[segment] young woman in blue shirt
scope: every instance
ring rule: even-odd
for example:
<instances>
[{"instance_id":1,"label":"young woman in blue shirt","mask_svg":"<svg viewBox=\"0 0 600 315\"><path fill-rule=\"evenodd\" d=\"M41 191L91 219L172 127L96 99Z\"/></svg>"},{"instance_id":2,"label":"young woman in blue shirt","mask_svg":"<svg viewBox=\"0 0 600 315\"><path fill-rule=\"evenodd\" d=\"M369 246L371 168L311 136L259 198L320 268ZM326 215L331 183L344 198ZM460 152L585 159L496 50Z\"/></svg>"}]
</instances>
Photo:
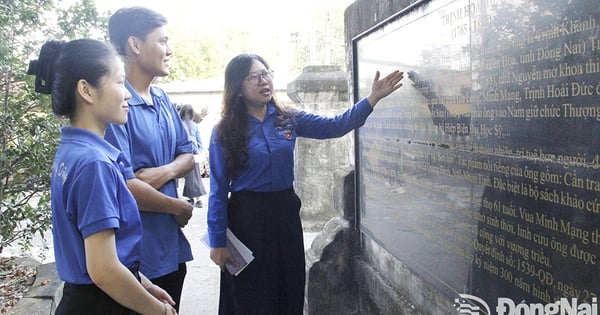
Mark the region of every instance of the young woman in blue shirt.
<instances>
[{"instance_id":1,"label":"young woman in blue shirt","mask_svg":"<svg viewBox=\"0 0 600 315\"><path fill-rule=\"evenodd\" d=\"M123 166L123 155L103 138L108 123L122 124L127 121L128 106L126 100L131 96L124 86L125 76L122 62L115 50L104 42L88 39L82 39L69 42L50 41L43 45L38 59L30 63L29 73L36 76L36 92L51 94L53 113L69 118L70 125L62 128L60 143L53 161L51 180L51 199L53 226L53 236L56 266L60 278L65 281L62 297L55 314L175 314L172 298L138 271L142 230L138 209L134 198L127 188Z\"/></svg>"},{"instance_id":2,"label":"young woman in blue shirt","mask_svg":"<svg viewBox=\"0 0 600 315\"><path fill-rule=\"evenodd\" d=\"M294 172L294 146L297 137L321 139L340 137L363 124L379 100L385 97L400 87L403 73L397 70L381 79L378 71L375 76L369 96L356 104L345 112L334 117L325 117L285 107L276 99L273 87L273 73L264 59L254 54L241 54L232 59L226 67L222 117L213 130L209 147L210 185L208 212L208 226L212 260L224 270L221 275L219 314L303 315L305 272L305 264L302 228L299 215L301 202L293 190ZM226 247L226 231L227 227L252 250L255 258L238 276L232 276L225 271L225 263L238 264Z\"/></svg>"}]
</instances>

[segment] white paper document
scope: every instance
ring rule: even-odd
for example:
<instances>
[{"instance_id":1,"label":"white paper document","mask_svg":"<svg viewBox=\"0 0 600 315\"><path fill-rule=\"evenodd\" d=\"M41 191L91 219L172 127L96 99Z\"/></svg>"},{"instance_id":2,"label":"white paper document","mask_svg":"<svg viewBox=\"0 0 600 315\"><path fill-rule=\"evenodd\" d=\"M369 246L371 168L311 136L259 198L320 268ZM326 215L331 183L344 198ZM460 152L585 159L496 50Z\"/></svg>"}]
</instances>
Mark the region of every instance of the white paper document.
<instances>
[{"instance_id":1,"label":"white paper document","mask_svg":"<svg viewBox=\"0 0 600 315\"><path fill-rule=\"evenodd\" d=\"M226 267L229 273L236 276L248 266L248 265L254 258L252 251L236 237L229 228L226 230L227 242L227 247L232 256L238 263L237 267L229 263L226 264ZM202 242L208 247L210 248L208 236L208 233L205 233L202 238Z\"/></svg>"}]
</instances>

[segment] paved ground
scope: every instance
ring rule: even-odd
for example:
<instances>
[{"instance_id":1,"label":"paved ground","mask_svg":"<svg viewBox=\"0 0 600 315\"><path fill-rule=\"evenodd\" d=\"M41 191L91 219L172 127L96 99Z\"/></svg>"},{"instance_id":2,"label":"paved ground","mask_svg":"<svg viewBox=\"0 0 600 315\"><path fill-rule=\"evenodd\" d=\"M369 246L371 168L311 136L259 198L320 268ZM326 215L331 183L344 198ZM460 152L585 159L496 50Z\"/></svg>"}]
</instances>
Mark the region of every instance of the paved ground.
<instances>
[{"instance_id":1,"label":"paved ground","mask_svg":"<svg viewBox=\"0 0 600 315\"><path fill-rule=\"evenodd\" d=\"M195 208L193 217L183 230L191 244L194 260L187 264L188 271L184 285L179 315L217 314L218 304L219 278L220 268L209 259L209 249L199 240L207 229L206 220L206 213L207 195L200 198L205 206L204 208ZM205 181L205 187L208 187L208 181Z\"/></svg>"}]
</instances>

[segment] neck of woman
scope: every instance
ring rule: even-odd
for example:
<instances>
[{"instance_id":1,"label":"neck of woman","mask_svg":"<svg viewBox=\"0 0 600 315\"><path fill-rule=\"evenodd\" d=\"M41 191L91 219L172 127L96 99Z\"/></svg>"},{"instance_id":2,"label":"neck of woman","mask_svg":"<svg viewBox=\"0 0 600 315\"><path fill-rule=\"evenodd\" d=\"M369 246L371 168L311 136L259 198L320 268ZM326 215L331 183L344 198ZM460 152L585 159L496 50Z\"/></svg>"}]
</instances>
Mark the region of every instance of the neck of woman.
<instances>
[{"instance_id":1,"label":"neck of woman","mask_svg":"<svg viewBox=\"0 0 600 315\"><path fill-rule=\"evenodd\" d=\"M261 121L263 120L266 114L267 110L267 104L263 104L261 105L257 105L247 106L247 110L249 114Z\"/></svg>"}]
</instances>

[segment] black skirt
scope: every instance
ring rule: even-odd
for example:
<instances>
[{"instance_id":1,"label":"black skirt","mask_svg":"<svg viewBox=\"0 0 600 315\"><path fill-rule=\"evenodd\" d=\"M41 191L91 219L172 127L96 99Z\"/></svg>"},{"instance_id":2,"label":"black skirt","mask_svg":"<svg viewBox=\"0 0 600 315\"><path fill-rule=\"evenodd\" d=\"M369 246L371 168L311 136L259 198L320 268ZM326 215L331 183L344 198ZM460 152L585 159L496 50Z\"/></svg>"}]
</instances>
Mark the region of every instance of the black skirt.
<instances>
[{"instance_id":1,"label":"black skirt","mask_svg":"<svg viewBox=\"0 0 600 315\"><path fill-rule=\"evenodd\" d=\"M233 276L226 272L221 272L219 315L302 315L304 302L305 268L303 233L299 213L302 204L292 188L284 191L274 192L236 192L231 194L228 207L228 217L229 227L236 236L253 251L255 258L238 276Z\"/></svg>"}]
</instances>

